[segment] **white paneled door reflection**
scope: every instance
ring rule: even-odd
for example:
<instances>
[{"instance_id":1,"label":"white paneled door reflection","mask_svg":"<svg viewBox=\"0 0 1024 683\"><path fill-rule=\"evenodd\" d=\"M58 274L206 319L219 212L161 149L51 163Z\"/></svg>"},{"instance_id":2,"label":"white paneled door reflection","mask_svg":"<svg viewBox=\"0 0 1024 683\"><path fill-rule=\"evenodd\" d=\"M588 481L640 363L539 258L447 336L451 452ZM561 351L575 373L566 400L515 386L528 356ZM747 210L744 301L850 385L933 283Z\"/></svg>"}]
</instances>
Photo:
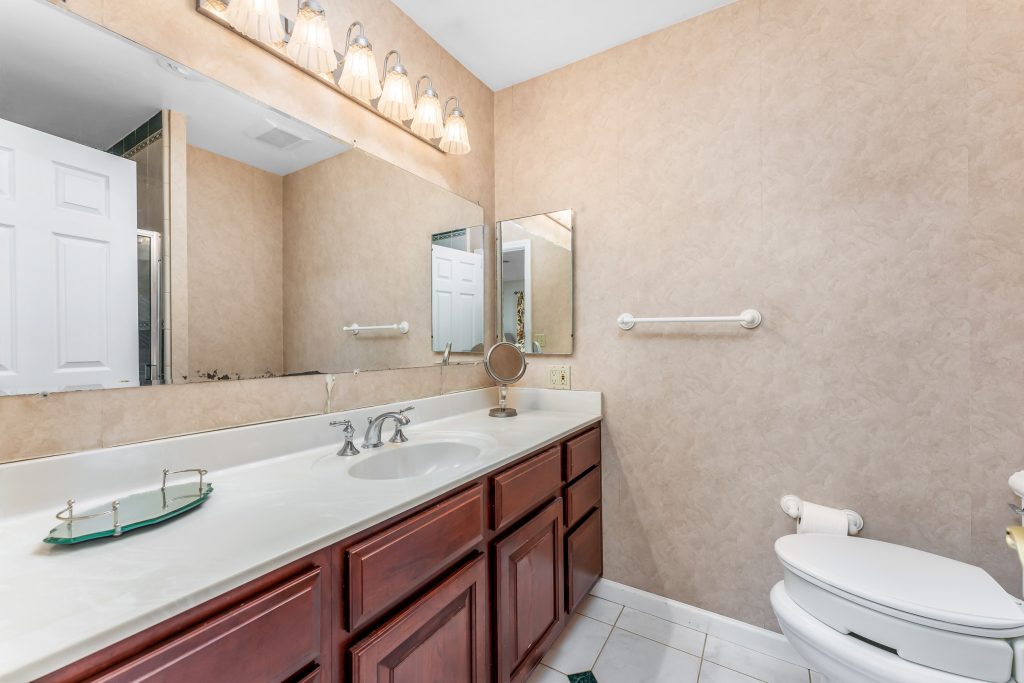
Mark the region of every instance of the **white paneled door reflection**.
<instances>
[{"instance_id":1,"label":"white paneled door reflection","mask_svg":"<svg viewBox=\"0 0 1024 683\"><path fill-rule=\"evenodd\" d=\"M138 385L136 249L136 175L134 162L0 119L0 392L5 394Z\"/></svg>"},{"instance_id":2,"label":"white paneled door reflection","mask_svg":"<svg viewBox=\"0 0 1024 683\"><path fill-rule=\"evenodd\" d=\"M478 347L482 350L484 326L484 303L483 254L455 249L438 245L432 245L432 289L433 311L432 331L434 351L443 351L448 341L452 341L452 352L470 352Z\"/></svg>"}]
</instances>

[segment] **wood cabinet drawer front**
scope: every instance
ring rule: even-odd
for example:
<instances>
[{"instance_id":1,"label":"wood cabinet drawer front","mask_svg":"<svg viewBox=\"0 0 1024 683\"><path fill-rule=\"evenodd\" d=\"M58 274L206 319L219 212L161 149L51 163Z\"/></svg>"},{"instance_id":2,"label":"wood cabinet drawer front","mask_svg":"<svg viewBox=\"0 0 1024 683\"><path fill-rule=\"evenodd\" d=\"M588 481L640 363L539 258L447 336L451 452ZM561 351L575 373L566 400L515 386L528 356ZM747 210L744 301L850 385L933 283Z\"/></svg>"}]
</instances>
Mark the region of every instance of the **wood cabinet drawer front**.
<instances>
[{"instance_id":1,"label":"wood cabinet drawer front","mask_svg":"<svg viewBox=\"0 0 1024 683\"><path fill-rule=\"evenodd\" d=\"M487 683L488 623L487 601L488 579L486 559L481 556L469 563L402 612L352 647L352 683L438 682L453 683Z\"/></svg>"},{"instance_id":2,"label":"wood cabinet drawer front","mask_svg":"<svg viewBox=\"0 0 1024 683\"><path fill-rule=\"evenodd\" d=\"M591 510L600 505L602 490L601 467L597 466L577 481L567 487L566 496L566 527L571 527Z\"/></svg>"},{"instance_id":3,"label":"wood cabinet drawer front","mask_svg":"<svg viewBox=\"0 0 1024 683\"><path fill-rule=\"evenodd\" d=\"M478 484L377 534L346 551L349 582L348 621L350 631L362 625L375 615L399 602L464 555L482 540L484 531L484 510L483 487Z\"/></svg>"},{"instance_id":4,"label":"wood cabinet drawer front","mask_svg":"<svg viewBox=\"0 0 1024 683\"><path fill-rule=\"evenodd\" d=\"M494 504L492 528L497 529L514 520L546 500L556 495L561 484L561 459L560 446L556 446L540 454L493 477L493 498Z\"/></svg>"},{"instance_id":5,"label":"wood cabinet drawer front","mask_svg":"<svg viewBox=\"0 0 1024 683\"><path fill-rule=\"evenodd\" d=\"M566 481L572 481L592 467L600 462L601 456L601 439L600 428L596 428L566 443Z\"/></svg>"},{"instance_id":6,"label":"wood cabinet drawer front","mask_svg":"<svg viewBox=\"0 0 1024 683\"><path fill-rule=\"evenodd\" d=\"M566 544L567 550L566 559L567 575L566 594L568 611L572 612L584 598L603 572L603 549L601 509L599 508L591 513L578 528L569 535Z\"/></svg>"},{"instance_id":7,"label":"wood cabinet drawer front","mask_svg":"<svg viewBox=\"0 0 1024 683\"><path fill-rule=\"evenodd\" d=\"M145 681L165 683L208 681L248 683L281 681L291 677L319 658L321 643L321 573L318 567L250 600L220 616L203 623L96 679L105 683Z\"/></svg>"}]
</instances>

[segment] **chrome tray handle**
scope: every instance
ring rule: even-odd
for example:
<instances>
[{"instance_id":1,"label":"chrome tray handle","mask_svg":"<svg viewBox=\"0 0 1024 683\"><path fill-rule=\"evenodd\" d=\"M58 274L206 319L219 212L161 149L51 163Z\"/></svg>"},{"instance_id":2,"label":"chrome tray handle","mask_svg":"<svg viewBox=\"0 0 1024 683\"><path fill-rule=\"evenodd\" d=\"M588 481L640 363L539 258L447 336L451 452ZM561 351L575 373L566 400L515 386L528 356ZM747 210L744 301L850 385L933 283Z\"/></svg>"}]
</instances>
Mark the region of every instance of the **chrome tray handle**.
<instances>
[{"instance_id":1,"label":"chrome tray handle","mask_svg":"<svg viewBox=\"0 0 1024 683\"><path fill-rule=\"evenodd\" d=\"M161 491L165 490L167 485L167 478L169 475L173 475L192 472L199 474L198 491L201 496L203 492L204 476L209 472L205 469L201 468L193 468L171 471L166 468L162 470L163 477L162 480Z\"/></svg>"},{"instance_id":2,"label":"chrome tray handle","mask_svg":"<svg viewBox=\"0 0 1024 683\"><path fill-rule=\"evenodd\" d=\"M119 510L120 504L118 500L114 500L111 505L111 509L91 514L74 516L74 499L67 500L67 507L56 514L56 518L61 521L66 521L70 528L74 521L81 521L112 514L113 518L112 528L114 537L121 535L121 527L119 523Z\"/></svg>"}]
</instances>

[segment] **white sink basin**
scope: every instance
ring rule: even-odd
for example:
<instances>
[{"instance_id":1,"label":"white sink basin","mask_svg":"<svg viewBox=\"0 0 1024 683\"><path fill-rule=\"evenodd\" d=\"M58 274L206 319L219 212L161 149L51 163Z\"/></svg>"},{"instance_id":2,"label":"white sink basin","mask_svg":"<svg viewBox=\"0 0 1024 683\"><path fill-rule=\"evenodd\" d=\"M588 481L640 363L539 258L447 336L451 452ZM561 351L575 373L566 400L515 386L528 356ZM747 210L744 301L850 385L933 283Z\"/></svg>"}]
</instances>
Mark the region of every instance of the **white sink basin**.
<instances>
[{"instance_id":1,"label":"white sink basin","mask_svg":"<svg viewBox=\"0 0 1024 683\"><path fill-rule=\"evenodd\" d=\"M410 442L398 445L387 443L379 449L372 451L364 450L347 471L348 475L360 479L383 480L405 479L424 476L443 471L451 471L479 464L481 452L494 445L493 440L481 436L456 434L433 434L431 439L426 441L416 440L419 435L409 434Z\"/></svg>"},{"instance_id":2,"label":"white sink basin","mask_svg":"<svg viewBox=\"0 0 1024 683\"><path fill-rule=\"evenodd\" d=\"M380 480L385 479L402 479L423 476L443 470L457 469L465 466L477 459L481 451L478 447L460 442L435 442L423 444L410 445L377 453L353 465L348 471L349 475L356 478Z\"/></svg>"}]
</instances>

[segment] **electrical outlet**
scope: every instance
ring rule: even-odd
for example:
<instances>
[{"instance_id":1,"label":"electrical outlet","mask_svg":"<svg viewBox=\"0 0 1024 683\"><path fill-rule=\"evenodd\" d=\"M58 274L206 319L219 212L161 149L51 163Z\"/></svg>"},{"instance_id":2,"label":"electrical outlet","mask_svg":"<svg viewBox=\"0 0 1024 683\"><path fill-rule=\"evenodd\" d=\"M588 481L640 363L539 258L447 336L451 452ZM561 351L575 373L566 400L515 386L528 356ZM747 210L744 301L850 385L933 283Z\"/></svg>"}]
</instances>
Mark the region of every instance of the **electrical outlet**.
<instances>
[{"instance_id":1,"label":"electrical outlet","mask_svg":"<svg viewBox=\"0 0 1024 683\"><path fill-rule=\"evenodd\" d=\"M564 390L570 389L571 383L571 366L567 365L558 365L554 366L549 366L548 388Z\"/></svg>"}]
</instances>

